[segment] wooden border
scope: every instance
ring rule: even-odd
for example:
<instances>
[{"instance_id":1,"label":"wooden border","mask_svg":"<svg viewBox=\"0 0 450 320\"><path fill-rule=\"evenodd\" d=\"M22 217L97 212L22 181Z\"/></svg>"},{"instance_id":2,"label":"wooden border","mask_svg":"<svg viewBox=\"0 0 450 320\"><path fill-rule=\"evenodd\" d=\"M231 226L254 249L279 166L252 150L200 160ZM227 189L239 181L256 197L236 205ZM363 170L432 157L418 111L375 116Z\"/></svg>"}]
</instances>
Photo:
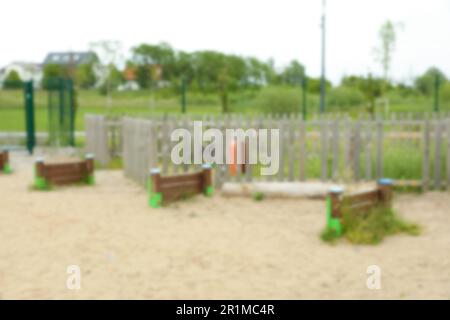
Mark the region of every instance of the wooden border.
<instances>
[{"instance_id":1,"label":"wooden border","mask_svg":"<svg viewBox=\"0 0 450 320\"><path fill-rule=\"evenodd\" d=\"M43 159L38 159L35 164L35 186L40 189L44 189L51 185L60 185L84 182L88 184L94 184L94 157L90 154L85 156L85 160L67 163L44 164Z\"/></svg>"},{"instance_id":2,"label":"wooden border","mask_svg":"<svg viewBox=\"0 0 450 320\"><path fill-rule=\"evenodd\" d=\"M392 208L393 186L393 182L389 179L379 179L377 186L374 190L349 194L344 196L342 188L333 188L331 189L327 198L327 228L335 231L338 235L342 233L341 221L343 208L349 208L353 214L358 214L366 212L374 208L379 207Z\"/></svg>"},{"instance_id":3,"label":"wooden border","mask_svg":"<svg viewBox=\"0 0 450 320\"><path fill-rule=\"evenodd\" d=\"M0 152L0 172L6 173L10 173L11 169L10 170L9 157L9 152L6 150L4 150Z\"/></svg>"},{"instance_id":4,"label":"wooden border","mask_svg":"<svg viewBox=\"0 0 450 320\"><path fill-rule=\"evenodd\" d=\"M164 204L185 198L194 195L203 193L207 196L211 196L213 192L212 179L212 170L210 165L204 165L202 171L195 173L191 173L169 176L161 176L159 168L155 168L150 171L150 177L148 182L149 194L149 205L152 207L157 208Z\"/></svg>"},{"instance_id":5,"label":"wooden border","mask_svg":"<svg viewBox=\"0 0 450 320\"><path fill-rule=\"evenodd\" d=\"M342 208L347 205L351 211L355 213L361 213L366 212L371 209L378 206L383 206L387 208L391 208L392 196L393 193L392 188L392 182L387 179L381 179L374 190L349 194L344 196L342 191L330 191L329 196L331 200L332 214L333 217L338 218L342 217Z\"/></svg>"}]
</instances>

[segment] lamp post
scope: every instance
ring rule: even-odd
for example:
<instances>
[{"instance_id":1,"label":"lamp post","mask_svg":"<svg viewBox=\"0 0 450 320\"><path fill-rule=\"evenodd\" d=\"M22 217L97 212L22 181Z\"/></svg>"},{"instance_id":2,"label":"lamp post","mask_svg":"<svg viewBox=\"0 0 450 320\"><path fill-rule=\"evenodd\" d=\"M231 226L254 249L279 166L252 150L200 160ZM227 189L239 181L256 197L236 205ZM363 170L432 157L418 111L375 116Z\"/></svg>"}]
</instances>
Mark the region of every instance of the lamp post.
<instances>
[{"instance_id":1,"label":"lamp post","mask_svg":"<svg viewBox=\"0 0 450 320\"><path fill-rule=\"evenodd\" d=\"M322 38L321 62L321 73L320 94L320 113L324 113L325 111L326 97L326 91L325 64L325 47L326 25L326 19L325 12L326 4L326 0L322 0L322 16L321 20Z\"/></svg>"}]
</instances>

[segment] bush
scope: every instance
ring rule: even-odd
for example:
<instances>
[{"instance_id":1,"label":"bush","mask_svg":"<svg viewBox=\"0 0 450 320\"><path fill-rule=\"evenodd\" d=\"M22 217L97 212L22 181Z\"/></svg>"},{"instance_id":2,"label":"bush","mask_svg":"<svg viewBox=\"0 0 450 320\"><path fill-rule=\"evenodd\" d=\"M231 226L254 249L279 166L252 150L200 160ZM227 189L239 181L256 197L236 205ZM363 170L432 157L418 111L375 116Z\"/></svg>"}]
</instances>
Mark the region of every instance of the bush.
<instances>
[{"instance_id":1,"label":"bush","mask_svg":"<svg viewBox=\"0 0 450 320\"><path fill-rule=\"evenodd\" d=\"M252 103L254 108L259 109L266 113L292 113L301 111L301 89L297 88L275 87L266 87L261 90L253 101Z\"/></svg>"},{"instance_id":2,"label":"bush","mask_svg":"<svg viewBox=\"0 0 450 320\"><path fill-rule=\"evenodd\" d=\"M19 89L23 87L23 83L18 73L14 70L10 71L4 81L3 87L6 89Z\"/></svg>"},{"instance_id":3,"label":"bush","mask_svg":"<svg viewBox=\"0 0 450 320\"><path fill-rule=\"evenodd\" d=\"M332 107L338 107L342 108L360 106L366 104L367 100L364 95L361 91L355 88L347 87L343 86L339 86L331 89L328 96L328 104Z\"/></svg>"},{"instance_id":4,"label":"bush","mask_svg":"<svg viewBox=\"0 0 450 320\"><path fill-rule=\"evenodd\" d=\"M442 102L447 103L449 103L450 101L450 82L445 82L445 83L441 88L441 96Z\"/></svg>"}]
</instances>

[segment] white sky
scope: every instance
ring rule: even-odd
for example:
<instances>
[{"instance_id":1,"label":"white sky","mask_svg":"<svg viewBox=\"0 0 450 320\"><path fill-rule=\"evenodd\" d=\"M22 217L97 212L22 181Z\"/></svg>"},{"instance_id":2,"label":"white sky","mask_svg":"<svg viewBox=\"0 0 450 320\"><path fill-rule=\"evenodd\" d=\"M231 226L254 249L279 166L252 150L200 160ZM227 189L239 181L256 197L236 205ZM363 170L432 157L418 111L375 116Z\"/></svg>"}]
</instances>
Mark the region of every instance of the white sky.
<instances>
[{"instance_id":1,"label":"white sky","mask_svg":"<svg viewBox=\"0 0 450 320\"><path fill-rule=\"evenodd\" d=\"M42 62L48 51L87 50L89 42L105 39L120 40L126 49L141 42L152 43L167 41L176 49L191 51L202 49L210 49L243 55L252 55L264 60L273 57L278 66L283 66L293 59L297 59L306 66L308 74L317 77L320 73L320 31L321 1L317 0L158 0L87 0L70 1L44 0L34 1L16 0L12 1L2 0L0 7L0 67L14 61ZM398 34L398 40L391 73L394 79L408 81L434 64L450 77L450 0L327 0L327 77L336 83L344 74L366 74L370 71L380 75L380 68L374 60L373 49L377 42L378 28L387 19L403 23L404 27Z\"/></svg>"}]
</instances>

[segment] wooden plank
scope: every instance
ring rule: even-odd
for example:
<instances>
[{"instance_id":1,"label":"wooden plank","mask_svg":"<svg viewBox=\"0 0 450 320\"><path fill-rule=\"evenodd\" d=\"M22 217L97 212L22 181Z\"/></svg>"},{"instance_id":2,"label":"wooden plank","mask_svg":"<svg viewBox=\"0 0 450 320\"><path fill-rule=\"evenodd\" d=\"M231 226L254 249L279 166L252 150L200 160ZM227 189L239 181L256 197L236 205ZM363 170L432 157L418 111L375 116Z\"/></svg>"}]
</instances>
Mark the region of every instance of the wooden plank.
<instances>
[{"instance_id":1,"label":"wooden plank","mask_svg":"<svg viewBox=\"0 0 450 320\"><path fill-rule=\"evenodd\" d=\"M320 126L321 134L321 181L326 181L327 179L328 173L327 175L328 166L327 161L328 163L328 121L324 119L321 122Z\"/></svg>"},{"instance_id":2,"label":"wooden plank","mask_svg":"<svg viewBox=\"0 0 450 320\"><path fill-rule=\"evenodd\" d=\"M185 129L189 132L190 132L189 127L190 129L190 120L189 116L185 116L182 122L183 123L182 127ZM189 168L189 165L187 164L183 164L183 171L184 173L188 172ZM185 136L184 139L186 139L189 137ZM186 133L187 135L187 132Z\"/></svg>"},{"instance_id":3,"label":"wooden plank","mask_svg":"<svg viewBox=\"0 0 450 320\"><path fill-rule=\"evenodd\" d=\"M376 155L376 178L380 180L383 176L383 169L384 165L383 160L384 157L383 152L383 128L384 128L382 120L377 120L376 125L377 134L376 147L377 148Z\"/></svg>"},{"instance_id":4,"label":"wooden plank","mask_svg":"<svg viewBox=\"0 0 450 320\"><path fill-rule=\"evenodd\" d=\"M268 134L270 131L274 126L274 124L275 120L272 117L274 116L271 114L269 114L266 120L267 120L266 127L268 130ZM267 142L267 148L270 152L272 143L271 139L271 136L269 133ZM272 181L273 177L273 175L266 175L266 180L268 181Z\"/></svg>"},{"instance_id":5,"label":"wooden plank","mask_svg":"<svg viewBox=\"0 0 450 320\"><path fill-rule=\"evenodd\" d=\"M307 154L306 151L306 138L305 140L306 132L306 123L302 118L299 123L299 153L299 179L300 181L304 181L306 176L305 175L305 167Z\"/></svg>"},{"instance_id":6,"label":"wooden plank","mask_svg":"<svg viewBox=\"0 0 450 320\"><path fill-rule=\"evenodd\" d=\"M424 124L423 149L423 156L422 161L423 165L422 176L422 184L424 191L428 190L429 186L429 172L430 150L430 124L429 120L425 120Z\"/></svg>"},{"instance_id":7,"label":"wooden plank","mask_svg":"<svg viewBox=\"0 0 450 320\"><path fill-rule=\"evenodd\" d=\"M252 181L253 177L253 166L250 162L250 152L254 152L256 150L252 150L250 149L250 145L248 142L246 145L245 159L246 157L246 170L245 175L247 183L248 182ZM247 116L246 121L246 125L247 129L255 129L256 131L256 126L254 122L254 118Z\"/></svg>"},{"instance_id":8,"label":"wooden plank","mask_svg":"<svg viewBox=\"0 0 450 320\"><path fill-rule=\"evenodd\" d=\"M441 180L442 182L441 175L442 153L442 134L443 130L442 122L440 121L436 121L435 126L435 146L434 177L434 189L439 190L441 187Z\"/></svg>"},{"instance_id":9,"label":"wooden plank","mask_svg":"<svg viewBox=\"0 0 450 320\"><path fill-rule=\"evenodd\" d=\"M335 118L337 119L333 122L332 147L333 156L332 159L332 179L333 181L337 181L339 174L339 158L340 136L339 131L340 127L340 123L338 118Z\"/></svg>"},{"instance_id":10,"label":"wooden plank","mask_svg":"<svg viewBox=\"0 0 450 320\"><path fill-rule=\"evenodd\" d=\"M366 157L365 172L365 177L366 181L368 181L372 179L372 131L372 122L368 121L366 124L366 129L365 144L366 154L365 152Z\"/></svg>"},{"instance_id":11,"label":"wooden plank","mask_svg":"<svg viewBox=\"0 0 450 320\"><path fill-rule=\"evenodd\" d=\"M356 121L354 125L353 149L353 177L354 181L359 181L360 179L360 166L361 136L361 123L360 121Z\"/></svg>"},{"instance_id":12,"label":"wooden plank","mask_svg":"<svg viewBox=\"0 0 450 320\"><path fill-rule=\"evenodd\" d=\"M347 115L344 120L344 139L343 144L344 150L343 148L344 158L343 164L344 172L344 176L347 178L351 171L351 154L352 134L352 130L351 123Z\"/></svg>"},{"instance_id":13,"label":"wooden plank","mask_svg":"<svg viewBox=\"0 0 450 320\"><path fill-rule=\"evenodd\" d=\"M344 197L345 201L349 202L350 204L355 205L360 202L373 202L379 200L379 194L378 189L375 190L351 194Z\"/></svg>"},{"instance_id":14,"label":"wooden plank","mask_svg":"<svg viewBox=\"0 0 450 320\"><path fill-rule=\"evenodd\" d=\"M450 190L450 119L448 119L447 122L446 134L447 136L447 169L446 167L447 173L447 182L446 184L447 190Z\"/></svg>"},{"instance_id":15,"label":"wooden plank","mask_svg":"<svg viewBox=\"0 0 450 320\"><path fill-rule=\"evenodd\" d=\"M243 146L236 138L236 151L237 149L236 156L236 169L237 167L236 181L241 182L242 178L242 165L238 155L240 152L244 156L243 152L245 149L245 140ZM243 128L243 119L242 114L239 114L236 119L233 127L234 129Z\"/></svg>"},{"instance_id":16,"label":"wooden plank","mask_svg":"<svg viewBox=\"0 0 450 320\"><path fill-rule=\"evenodd\" d=\"M286 129L285 127L287 123L285 116L284 114L283 117L277 121L277 126L279 129L280 135L279 156L279 164L278 181L283 181L285 177L285 152L287 143L286 138Z\"/></svg>"},{"instance_id":17,"label":"wooden plank","mask_svg":"<svg viewBox=\"0 0 450 320\"><path fill-rule=\"evenodd\" d=\"M296 156L295 147L295 120L294 118L290 118L287 125L289 142L288 143L288 180L290 181L294 181L295 171L294 173L295 167L295 154Z\"/></svg>"},{"instance_id":18,"label":"wooden plank","mask_svg":"<svg viewBox=\"0 0 450 320\"><path fill-rule=\"evenodd\" d=\"M162 125L161 149L162 155L162 174L167 174L168 172L169 165L170 151L170 147L169 126L169 121L168 119L164 119Z\"/></svg>"}]
</instances>

